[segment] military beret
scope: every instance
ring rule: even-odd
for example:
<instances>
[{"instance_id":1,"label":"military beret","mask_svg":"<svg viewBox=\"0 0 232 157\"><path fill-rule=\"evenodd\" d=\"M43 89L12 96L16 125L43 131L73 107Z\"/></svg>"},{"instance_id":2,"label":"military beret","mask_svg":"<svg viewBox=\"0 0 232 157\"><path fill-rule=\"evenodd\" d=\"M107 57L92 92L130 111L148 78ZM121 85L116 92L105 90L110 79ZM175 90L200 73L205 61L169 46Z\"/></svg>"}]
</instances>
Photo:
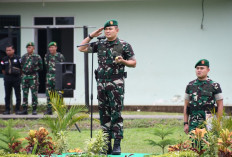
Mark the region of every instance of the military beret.
<instances>
[{"instance_id":1,"label":"military beret","mask_svg":"<svg viewBox=\"0 0 232 157\"><path fill-rule=\"evenodd\" d=\"M50 42L48 45L48 47L53 46L57 46L57 43L55 42Z\"/></svg>"},{"instance_id":2,"label":"military beret","mask_svg":"<svg viewBox=\"0 0 232 157\"><path fill-rule=\"evenodd\" d=\"M29 46L34 46L34 43L33 42L29 42L28 44L27 42L26 48Z\"/></svg>"},{"instance_id":3,"label":"military beret","mask_svg":"<svg viewBox=\"0 0 232 157\"><path fill-rule=\"evenodd\" d=\"M195 68L198 66L205 66L209 67L209 61L205 59L202 59L200 60L196 63Z\"/></svg>"},{"instance_id":4,"label":"military beret","mask_svg":"<svg viewBox=\"0 0 232 157\"><path fill-rule=\"evenodd\" d=\"M118 26L118 22L115 20L110 20L106 22L104 26L104 30L106 27L113 26Z\"/></svg>"}]
</instances>

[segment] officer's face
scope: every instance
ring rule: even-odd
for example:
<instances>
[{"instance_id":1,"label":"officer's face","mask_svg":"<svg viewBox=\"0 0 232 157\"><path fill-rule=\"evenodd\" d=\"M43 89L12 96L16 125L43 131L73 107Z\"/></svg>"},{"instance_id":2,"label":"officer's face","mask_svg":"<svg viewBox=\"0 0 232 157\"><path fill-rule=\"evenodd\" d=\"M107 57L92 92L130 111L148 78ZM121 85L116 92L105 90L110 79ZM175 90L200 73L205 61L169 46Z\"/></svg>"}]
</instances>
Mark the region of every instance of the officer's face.
<instances>
[{"instance_id":1,"label":"officer's face","mask_svg":"<svg viewBox=\"0 0 232 157\"><path fill-rule=\"evenodd\" d=\"M57 50L57 46L51 46L49 47L49 51L51 54L55 54Z\"/></svg>"},{"instance_id":2,"label":"officer's face","mask_svg":"<svg viewBox=\"0 0 232 157\"><path fill-rule=\"evenodd\" d=\"M6 50L6 52L7 56L11 56L14 55L15 50L11 47L7 47Z\"/></svg>"},{"instance_id":3,"label":"officer's face","mask_svg":"<svg viewBox=\"0 0 232 157\"><path fill-rule=\"evenodd\" d=\"M196 74L199 79L203 79L207 77L208 73L210 70L207 66L197 66L196 69Z\"/></svg>"},{"instance_id":4,"label":"officer's face","mask_svg":"<svg viewBox=\"0 0 232 157\"><path fill-rule=\"evenodd\" d=\"M104 31L105 35L108 40L114 40L117 36L119 30L118 27L114 26L109 26L111 27L106 27Z\"/></svg>"},{"instance_id":5,"label":"officer's face","mask_svg":"<svg viewBox=\"0 0 232 157\"><path fill-rule=\"evenodd\" d=\"M32 54L34 50L34 46L28 46L27 48L27 52L31 54L31 52Z\"/></svg>"}]
</instances>

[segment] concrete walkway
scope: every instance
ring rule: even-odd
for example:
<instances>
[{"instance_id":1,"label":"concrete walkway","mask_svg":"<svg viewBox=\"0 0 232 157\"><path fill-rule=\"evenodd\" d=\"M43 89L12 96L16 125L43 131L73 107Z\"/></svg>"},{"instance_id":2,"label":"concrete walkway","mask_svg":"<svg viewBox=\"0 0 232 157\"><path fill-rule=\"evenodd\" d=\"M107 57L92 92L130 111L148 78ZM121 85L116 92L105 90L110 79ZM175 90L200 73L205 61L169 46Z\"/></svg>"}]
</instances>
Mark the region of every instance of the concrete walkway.
<instances>
[{"instance_id":1,"label":"concrete walkway","mask_svg":"<svg viewBox=\"0 0 232 157\"><path fill-rule=\"evenodd\" d=\"M183 116L181 115L123 115L123 118L126 119L183 119ZM9 115L2 115L1 113L0 118L1 119L40 119L46 117L42 114L34 115L28 114L30 115L17 115L13 114ZM95 118L99 119L99 115L93 115L93 118ZM51 116L55 118L55 116L53 115Z\"/></svg>"}]
</instances>

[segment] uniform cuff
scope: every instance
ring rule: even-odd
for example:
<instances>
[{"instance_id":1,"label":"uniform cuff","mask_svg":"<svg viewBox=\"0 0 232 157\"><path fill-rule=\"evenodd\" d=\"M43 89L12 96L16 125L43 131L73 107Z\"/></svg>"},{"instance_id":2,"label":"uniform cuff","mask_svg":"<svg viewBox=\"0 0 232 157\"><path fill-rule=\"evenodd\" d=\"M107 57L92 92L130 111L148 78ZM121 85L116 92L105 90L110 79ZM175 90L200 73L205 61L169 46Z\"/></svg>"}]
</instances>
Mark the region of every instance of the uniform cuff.
<instances>
[{"instance_id":1,"label":"uniform cuff","mask_svg":"<svg viewBox=\"0 0 232 157\"><path fill-rule=\"evenodd\" d=\"M214 95L215 97L216 102L218 100L222 100L223 98L222 93L219 93Z\"/></svg>"},{"instance_id":2,"label":"uniform cuff","mask_svg":"<svg viewBox=\"0 0 232 157\"><path fill-rule=\"evenodd\" d=\"M189 94L185 93L185 100L188 100L189 102L190 98Z\"/></svg>"}]
</instances>

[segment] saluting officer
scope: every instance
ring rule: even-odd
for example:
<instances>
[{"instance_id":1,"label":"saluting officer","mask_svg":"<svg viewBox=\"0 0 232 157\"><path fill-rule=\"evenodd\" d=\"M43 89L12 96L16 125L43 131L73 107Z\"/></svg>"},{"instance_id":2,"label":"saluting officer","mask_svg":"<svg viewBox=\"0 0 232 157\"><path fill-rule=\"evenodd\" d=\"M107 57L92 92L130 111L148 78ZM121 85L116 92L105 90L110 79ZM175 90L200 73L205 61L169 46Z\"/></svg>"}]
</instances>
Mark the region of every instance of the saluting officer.
<instances>
[{"instance_id":1,"label":"saluting officer","mask_svg":"<svg viewBox=\"0 0 232 157\"><path fill-rule=\"evenodd\" d=\"M208 72L210 71L209 66L209 61L205 59L202 59L197 62L195 66L197 79L194 80L189 83L186 88L185 96L184 117L184 130L186 134L191 131L198 127L198 126L203 124L204 121L211 121L208 119L212 118L212 114L216 109L215 102L217 105L217 117L218 117L222 116L223 110L223 100L222 91L219 83L215 82L208 77Z\"/></svg>"},{"instance_id":2,"label":"saluting officer","mask_svg":"<svg viewBox=\"0 0 232 157\"><path fill-rule=\"evenodd\" d=\"M5 111L3 114L5 115L10 114L10 101L12 89L13 87L15 91L16 100L16 103L15 114L20 114L21 95L21 91L20 87L21 77L20 79L21 73L21 61L20 57L14 54L15 53L15 49L13 45L10 45L6 47L6 52L7 56L4 57L1 62L2 68L2 73L4 74L4 78L5 96Z\"/></svg>"},{"instance_id":3,"label":"saluting officer","mask_svg":"<svg viewBox=\"0 0 232 157\"><path fill-rule=\"evenodd\" d=\"M94 53L98 53L98 68L96 72L97 78L98 104L101 125L104 132L108 133L109 137L107 154L119 155L121 152L120 142L123 137L123 119L121 115L122 110L124 105L124 90L125 66L130 67L136 67L136 61L134 53L130 44L125 41L119 39L117 35L119 31L118 24L117 20L110 20L105 23L104 27L100 28L92 33L86 38L82 41L81 45L84 44L89 43L91 39L100 35L103 30L105 35L107 39L90 46L79 47L79 51L83 52ZM111 138L115 139L114 140L114 145L112 150L111 142Z\"/></svg>"},{"instance_id":4,"label":"saluting officer","mask_svg":"<svg viewBox=\"0 0 232 157\"><path fill-rule=\"evenodd\" d=\"M41 71L43 68L43 64L40 55L34 53L34 44L33 42L29 42L26 46L27 50L27 52L26 54L22 56L21 64L22 70L22 82L23 98L23 102L22 107L23 105L23 111L20 113L23 115L27 115L28 113L27 108L28 110L28 100L29 88L31 89L32 97L32 114L35 115L37 114L36 110L38 103L38 96L37 98L39 82L38 81L38 74L37 72Z\"/></svg>"},{"instance_id":5,"label":"saluting officer","mask_svg":"<svg viewBox=\"0 0 232 157\"><path fill-rule=\"evenodd\" d=\"M47 73L46 76L46 87L47 105L47 111L43 114L48 115L52 115L52 106L50 102L49 92L55 90L55 73L56 69L55 64L60 62L64 62L65 60L64 56L59 52L57 52L57 43L55 42L50 42L48 46L49 48L49 53L46 54L44 58L44 60L46 68Z\"/></svg>"}]
</instances>

